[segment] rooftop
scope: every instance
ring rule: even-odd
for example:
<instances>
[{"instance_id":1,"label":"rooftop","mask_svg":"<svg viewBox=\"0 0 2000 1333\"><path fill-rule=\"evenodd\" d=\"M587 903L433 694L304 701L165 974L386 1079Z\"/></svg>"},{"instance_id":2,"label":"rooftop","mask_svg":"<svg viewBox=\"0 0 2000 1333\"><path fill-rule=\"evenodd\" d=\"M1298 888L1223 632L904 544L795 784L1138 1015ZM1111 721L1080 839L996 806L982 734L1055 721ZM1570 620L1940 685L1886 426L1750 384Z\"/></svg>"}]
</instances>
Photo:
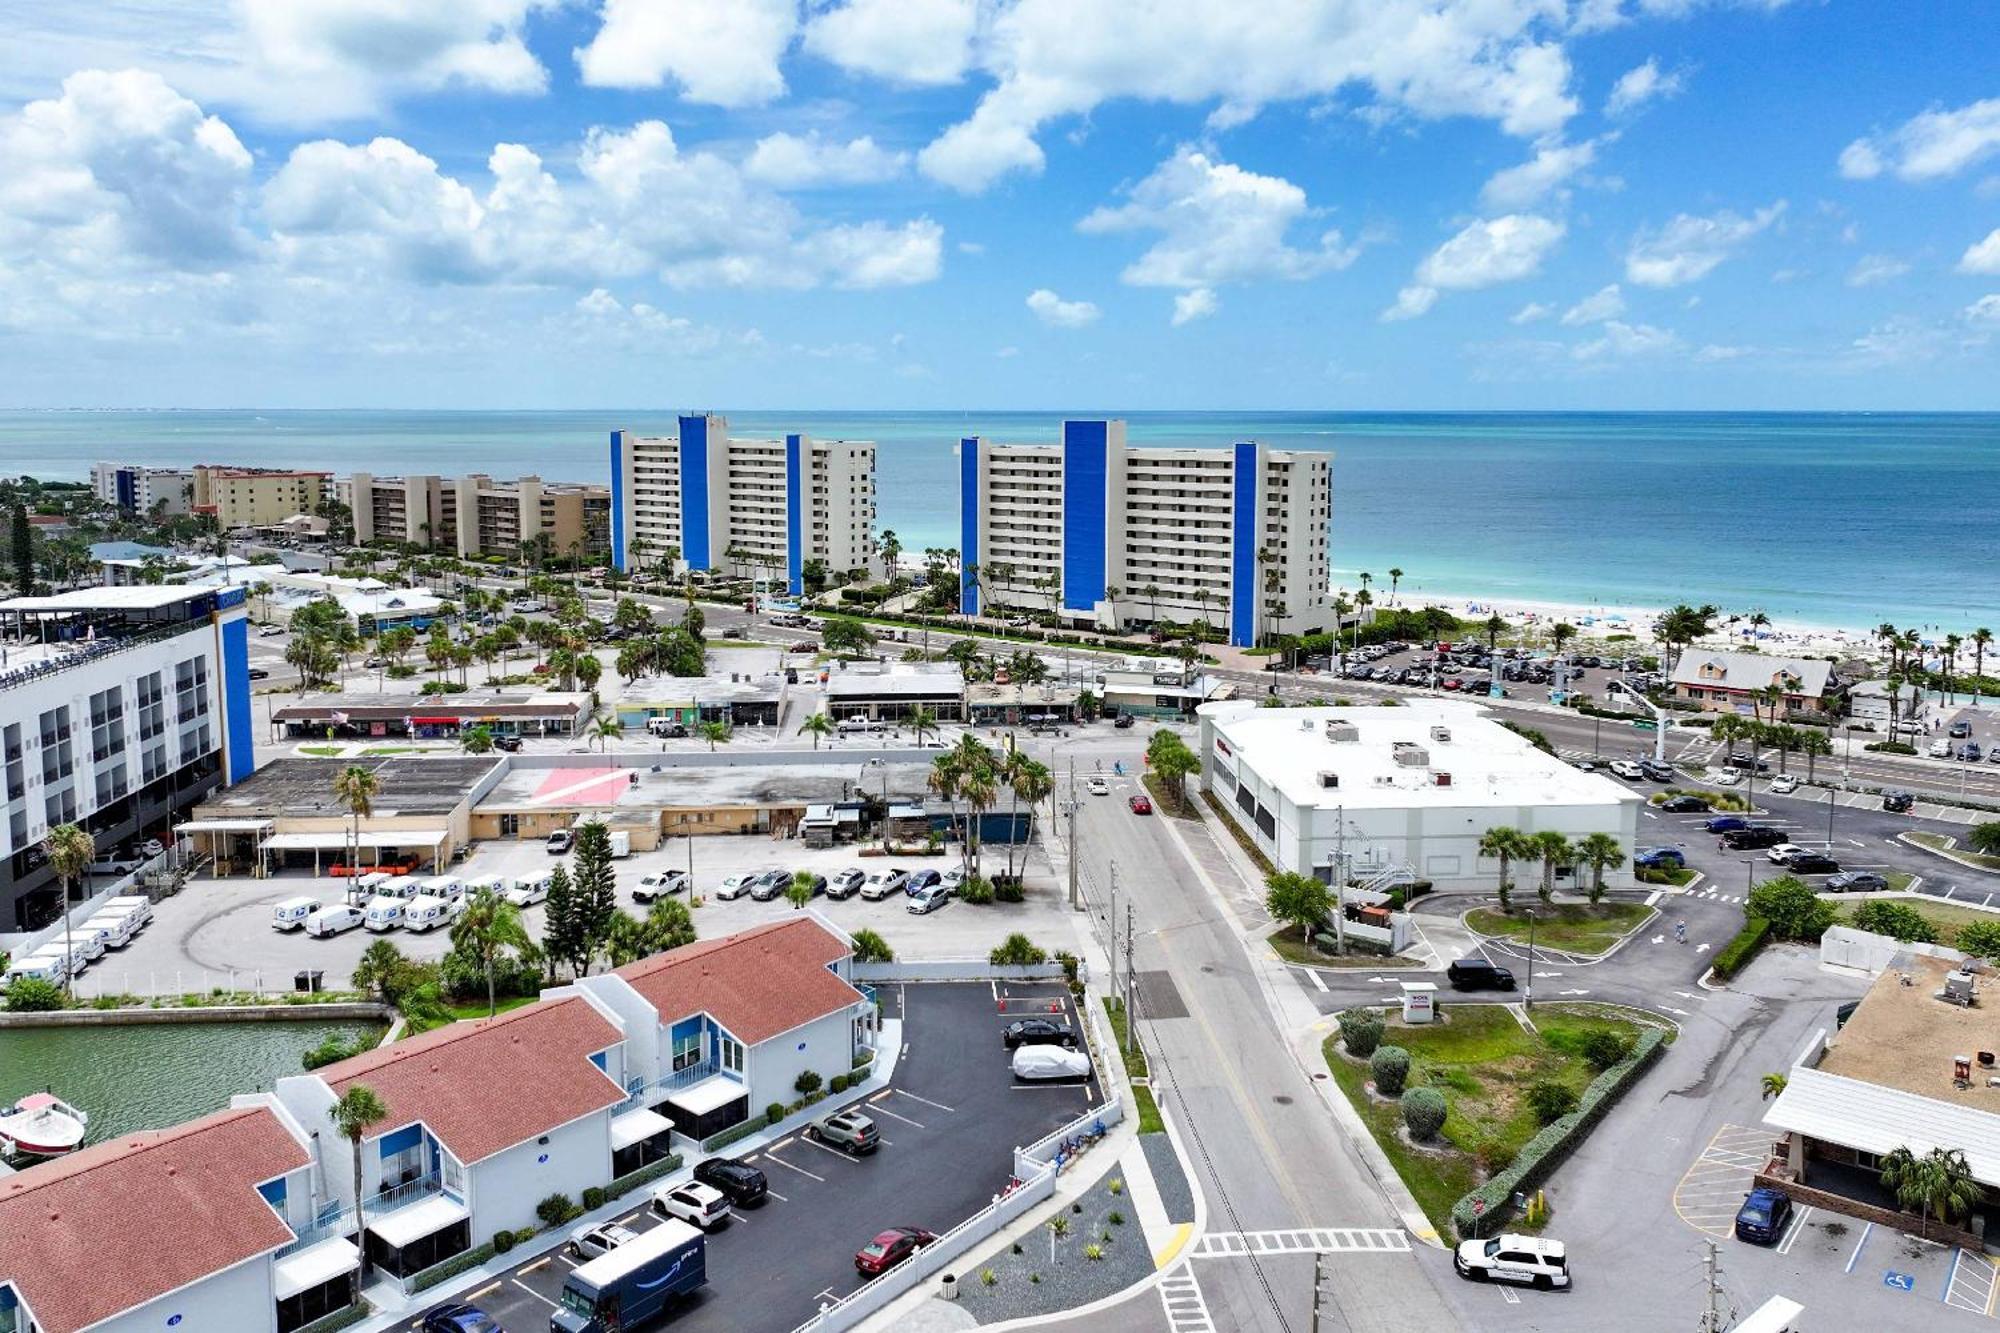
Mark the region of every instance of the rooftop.
<instances>
[{"instance_id":1,"label":"rooftop","mask_svg":"<svg viewBox=\"0 0 2000 1333\"><path fill-rule=\"evenodd\" d=\"M657 1010L665 1024L704 1010L746 1046L758 1043L862 1001L861 993L828 970L829 965L850 954L847 942L810 917L798 917L673 950L620 968L616 972Z\"/></svg>"},{"instance_id":2,"label":"rooftop","mask_svg":"<svg viewBox=\"0 0 2000 1333\"><path fill-rule=\"evenodd\" d=\"M338 1097L355 1084L365 1084L383 1098L390 1116L374 1128L372 1138L420 1121L466 1166L624 1100L624 1090L589 1058L620 1041L621 1033L586 1000L571 996L525 1006L494 1018L456 1023L325 1067L317 1072Z\"/></svg>"},{"instance_id":3,"label":"rooftop","mask_svg":"<svg viewBox=\"0 0 2000 1333\"><path fill-rule=\"evenodd\" d=\"M575 713L588 707L588 693L518 690L514 691L471 691L442 696L400 692L377 694L318 694L304 696L273 710L274 721L326 719L336 712L358 719L399 719L404 716L505 717L537 717Z\"/></svg>"},{"instance_id":4,"label":"rooftop","mask_svg":"<svg viewBox=\"0 0 2000 1333\"><path fill-rule=\"evenodd\" d=\"M1964 1151L1969 1169L1980 1183L2000 1187L2000 1114L1835 1074L1823 1068L1796 1066L1787 1074L1787 1085L1763 1117L1765 1125L1882 1156L1903 1147L1920 1157L1936 1147Z\"/></svg>"},{"instance_id":5,"label":"rooftop","mask_svg":"<svg viewBox=\"0 0 2000 1333\"><path fill-rule=\"evenodd\" d=\"M209 595L209 589L164 585L95 586L40 596L18 596L0 602L0 611L62 611L83 612L102 610L153 610L179 604Z\"/></svg>"},{"instance_id":6,"label":"rooftop","mask_svg":"<svg viewBox=\"0 0 2000 1333\"><path fill-rule=\"evenodd\" d=\"M290 757L273 760L233 787L220 790L198 808L201 819L249 813L296 818L346 816L349 809L333 795L334 778L351 765L373 771L380 786L372 801L373 818L448 814L467 798L470 791L505 761L497 757L453 757L321 758Z\"/></svg>"},{"instance_id":7,"label":"rooftop","mask_svg":"<svg viewBox=\"0 0 2000 1333\"><path fill-rule=\"evenodd\" d=\"M295 1235L257 1192L257 1185L309 1164L309 1155L271 1110L257 1107L226 1110L164 1131L141 1131L83 1149L70 1157L0 1180L0 1282L12 1282L24 1296L42 1333L72 1333L216 1272L289 1243Z\"/></svg>"},{"instance_id":8,"label":"rooftop","mask_svg":"<svg viewBox=\"0 0 2000 1333\"><path fill-rule=\"evenodd\" d=\"M1488 718L1476 704L1413 699L1403 706L1264 708L1247 701L1203 705L1199 713L1213 725L1224 762L1244 763L1300 807L1344 806L1350 809L1548 805L1614 805L1641 800L1638 795L1604 777L1573 768ZM1323 786L1321 774L1336 774L1338 786ZM1441 785L1436 778L1449 774L1449 785Z\"/></svg>"},{"instance_id":9,"label":"rooftop","mask_svg":"<svg viewBox=\"0 0 2000 1333\"><path fill-rule=\"evenodd\" d=\"M621 704L777 701L783 687L783 676L774 672L754 677L750 673L738 673L738 679L723 676L643 678L626 687L619 700Z\"/></svg>"},{"instance_id":10,"label":"rooftop","mask_svg":"<svg viewBox=\"0 0 2000 1333\"><path fill-rule=\"evenodd\" d=\"M1774 683L1782 684L1786 692L1817 698L1827 690L1833 665L1823 659L1787 657L1768 654L1687 648L1675 664L1670 679L1674 684L1697 685L1742 690L1760 690Z\"/></svg>"},{"instance_id":11,"label":"rooftop","mask_svg":"<svg viewBox=\"0 0 2000 1333\"><path fill-rule=\"evenodd\" d=\"M641 767L623 767L602 763L546 768L513 767L476 806L481 812L625 808L651 809L788 808L848 799L861 790L881 795L885 769L865 766L868 751L858 748L819 763L687 763ZM890 798L920 798L927 792L930 766L927 762L891 762L885 768Z\"/></svg>"},{"instance_id":12,"label":"rooftop","mask_svg":"<svg viewBox=\"0 0 2000 1333\"><path fill-rule=\"evenodd\" d=\"M912 695L926 697L963 694L966 683L961 669L954 665L921 665L857 663L829 671L826 693L832 699Z\"/></svg>"},{"instance_id":13,"label":"rooftop","mask_svg":"<svg viewBox=\"0 0 2000 1333\"><path fill-rule=\"evenodd\" d=\"M2000 1114L2000 1088L1987 1088L1984 1080L2000 1070L1975 1068L1972 1087L1960 1090L1953 1083L1953 1056L1976 1058L1979 1051L2000 1052L2000 979L1989 974L1977 978L1980 1005L1968 1009L1935 998L1956 963L1915 953L1902 953L1877 978L1854 1013L1831 1041L1818 1067L1827 1072ZM1906 974L1913 984L1902 984Z\"/></svg>"}]
</instances>

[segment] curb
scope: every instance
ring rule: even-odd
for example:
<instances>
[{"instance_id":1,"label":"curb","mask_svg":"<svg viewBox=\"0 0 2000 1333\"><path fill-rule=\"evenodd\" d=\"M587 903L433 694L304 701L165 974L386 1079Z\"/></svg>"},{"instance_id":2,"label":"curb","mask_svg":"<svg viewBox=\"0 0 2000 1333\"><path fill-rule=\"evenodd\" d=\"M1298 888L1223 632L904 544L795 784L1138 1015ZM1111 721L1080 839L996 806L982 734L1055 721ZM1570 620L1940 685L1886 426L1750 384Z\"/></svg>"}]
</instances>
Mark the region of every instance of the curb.
<instances>
[{"instance_id":1,"label":"curb","mask_svg":"<svg viewBox=\"0 0 2000 1333\"><path fill-rule=\"evenodd\" d=\"M1964 869L1983 874L2000 874L2000 872L1967 859L1957 851L1958 838L1954 835L1945 834L1935 835L1947 839L1952 845L1948 848L1934 847L1912 839L1908 831L1897 834L1897 841L1913 848L1944 859Z\"/></svg>"}]
</instances>

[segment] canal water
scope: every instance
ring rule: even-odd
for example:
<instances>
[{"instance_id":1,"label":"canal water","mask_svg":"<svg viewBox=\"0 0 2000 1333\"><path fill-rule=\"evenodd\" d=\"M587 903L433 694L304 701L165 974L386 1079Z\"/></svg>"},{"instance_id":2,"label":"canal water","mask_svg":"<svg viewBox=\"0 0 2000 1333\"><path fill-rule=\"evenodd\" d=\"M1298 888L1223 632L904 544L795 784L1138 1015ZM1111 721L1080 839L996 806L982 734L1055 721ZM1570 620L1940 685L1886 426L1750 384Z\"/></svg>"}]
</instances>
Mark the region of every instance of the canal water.
<instances>
[{"instance_id":1,"label":"canal water","mask_svg":"<svg viewBox=\"0 0 2000 1333\"><path fill-rule=\"evenodd\" d=\"M271 1090L278 1077L304 1072L301 1055L335 1033L348 1042L366 1033L379 1039L383 1026L368 1022L275 1022L152 1024L0 1030L0 1108L44 1087L90 1114L88 1142L98 1142L133 1129L162 1128L226 1107L233 1094Z\"/></svg>"}]
</instances>

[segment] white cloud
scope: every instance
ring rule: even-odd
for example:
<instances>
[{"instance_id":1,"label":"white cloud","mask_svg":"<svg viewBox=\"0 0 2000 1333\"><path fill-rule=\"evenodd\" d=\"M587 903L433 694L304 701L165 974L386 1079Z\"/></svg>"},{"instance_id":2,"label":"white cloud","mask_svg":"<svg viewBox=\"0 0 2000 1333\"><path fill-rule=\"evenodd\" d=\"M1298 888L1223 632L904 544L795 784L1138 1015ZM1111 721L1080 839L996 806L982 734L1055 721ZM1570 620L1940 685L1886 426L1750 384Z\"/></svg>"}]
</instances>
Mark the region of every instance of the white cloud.
<instances>
[{"instance_id":1,"label":"white cloud","mask_svg":"<svg viewBox=\"0 0 2000 1333\"><path fill-rule=\"evenodd\" d=\"M1415 318L1433 307L1441 290L1472 290L1518 280L1536 274L1543 260L1567 232L1562 222L1531 214L1513 214L1471 222L1418 264L1413 283L1400 290L1397 301L1380 315L1386 321Z\"/></svg>"},{"instance_id":2,"label":"white cloud","mask_svg":"<svg viewBox=\"0 0 2000 1333\"><path fill-rule=\"evenodd\" d=\"M983 256L987 249L983 243L972 241L959 241L956 247L959 252L971 256Z\"/></svg>"},{"instance_id":3,"label":"white cloud","mask_svg":"<svg viewBox=\"0 0 2000 1333\"><path fill-rule=\"evenodd\" d=\"M525 43L526 16L546 0L454 0L453 4L416 0L241 0L240 9L250 73L271 86L263 101L275 106L286 92L329 114L358 114L377 109L397 94L457 87L509 94L539 94L547 88L547 73Z\"/></svg>"},{"instance_id":4,"label":"white cloud","mask_svg":"<svg viewBox=\"0 0 2000 1333\"><path fill-rule=\"evenodd\" d=\"M1219 309L1219 299L1211 288L1199 287L1175 295L1171 325L1177 327L1212 315Z\"/></svg>"},{"instance_id":5,"label":"white cloud","mask_svg":"<svg viewBox=\"0 0 2000 1333\"><path fill-rule=\"evenodd\" d=\"M1679 214L1658 231L1641 231L1634 239L1626 257L1626 278L1642 286L1673 287L1702 279L1732 255L1743 244L1769 227L1784 212L1784 201L1780 201L1745 218L1727 210L1710 216Z\"/></svg>"},{"instance_id":6,"label":"white cloud","mask_svg":"<svg viewBox=\"0 0 2000 1333\"><path fill-rule=\"evenodd\" d=\"M1844 149L1838 161L1842 175L1852 179L1870 179L1888 171L1904 181L1925 181L1949 177L2000 152L2000 98L1991 98L1954 110L1933 110L1917 115L1891 131L1857 139Z\"/></svg>"},{"instance_id":7,"label":"white cloud","mask_svg":"<svg viewBox=\"0 0 2000 1333\"><path fill-rule=\"evenodd\" d=\"M1515 325L1524 325L1547 319L1555 313L1554 308L1546 303L1530 302L1511 316L1509 322Z\"/></svg>"},{"instance_id":8,"label":"white cloud","mask_svg":"<svg viewBox=\"0 0 2000 1333\"><path fill-rule=\"evenodd\" d=\"M780 132L759 140L745 164L745 173L752 178L780 188L807 188L826 185L868 184L887 180L901 174L908 161L908 154L884 150L868 135L843 143L823 139L816 131L802 137Z\"/></svg>"},{"instance_id":9,"label":"white cloud","mask_svg":"<svg viewBox=\"0 0 2000 1333\"><path fill-rule=\"evenodd\" d=\"M1626 359L1669 352L1679 348L1679 338L1671 331L1644 324L1629 324L1615 319L1603 323L1601 337L1574 347L1571 356L1580 361L1598 361L1610 359Z\"/></svg>"},{"instance_id":10,"label":"white cloud","mask_svg":"<svg viewBox=\"0 0 2000 1333\"><path fill-rule=\"evenodd\" d=\"M1019 347L1009 345L998 348L994 354L997 359L1013 359L1020 355Z\"/></svg>"},{"instance_id":11,"label":"white cloud","mask_svg":"<svg viewBox=\"0 0 2000 1333\"><path fill-rule=\"evenodd\" d=\"M1990 294L1978 299L1962 311L1962 316L1967 323L1978 327L2000 329L2000 294Z\"/></svg>"},{"instance_id":12,"label":"white cloud","mask_svg":"<svg viewBox=\"0 0 2000 1333\"><path fill-rule=\"evenodd\" d=\"M1044 158L1035 136L1052 120L1089 113L1104 103L1126 98L1194 105L1213 102L1241 109L1353 90L1380 113L1434 118L1468 116L1491 120L1512 136L1537 137L1557 131L1577 110L1557 18L1548 5L1527 0L1445 5L1428 0L1385 0L1335 7L1294 3L1251 11L1194 0L1156 0L1138 12L1124 0L1020 0L982 10L982 27L972 43L975 63L995 79L969 118L950 127L919 155L922 170L952 187L977 192L1013 170L1039 170Z\"/></svg>"},{"instance_id":13,"label":"white cloud","mask_svg":"<svg viewBox=\"0 0 2000 1333\"><path fill-rule=\"evenodd\" d=\"M1161 239L1123 271L1121 280L1132 285L1193 289L1264 279L1302 280L1348 266L1358 253L1358 247L1346 245L1337 229L1322 232L1312 248L1296 248L1286 241L1288 230L1311 213L1304 190L1284 178L1260 175L1184 146L1129 191L1128 203L1095 209L1077 225L1088 235L1139 229L1160 231Z\"/></svg>"},{"instance_id":14,"label":"white cloud","mask_svg":"<svg viewBox=\"0 0 2000 1333\"><path fill-rule=\"evenodd\" d=\"M1429 311L1436 303L1440 292L1434 287L1413 284L1400 289L1396 302L1381 313L1380 318L1383 322L1395 322L1419 317Z\"/></svg>"},{"instance_id":15,"label":"white cloud","mask_svg":"<svg viewBox=\"0 0 2000 1333\"><path fill-rule=\"evenodd\" d=\"M1846 360L1863 366L1879 367L1929 362L1948 349L1953 339L1944 330L1910 316L1898 316L1872 328L1847 347Z\"/></svg>"},{"instance_id":16,"label":"white cloud","mask_svg":"<svg viewBox=\"0 0 2000 1333\"><path fill-rule=\"evenodd\" d=\"M1875 285L1890 281L1909 272L1911 264L1891 255L1875 254L1861 257L1854 265L1847 276L1846 282L1849 287L1861 287Z\"/></svg>"},{"instance_id":17,"label":"white cloud","mask_svg":"<svg viewBox=\"0 0 2000 1333\"><path fill-rule=\"evenodd\" d=\"M828 275L834 286L845 289L866 289L920 284L934 280L942 270L942 227L927 218L897 226L875 221L858 224L827 227L800 240L799 254L811 260L815 269Z\"/></svg>"},{"instance_id":18,"label":"white cloud","mask_svg":"<svg viewBox=\"0 0 2000 1333\"><path fill-rule=\"evenodd\" d=\"M1527 161L1495 173L1481 189L1481 206L1491 211L1514 210L1532 207L1553 193L1567 194L1562 188L1567 181L1593 163L1601 140L1590 140L1570 145L1553 138L1538 145L1535 155Z\"/></svg>"},{"instance_id":19,"label":"white cloud","mask_svg":"<svg viewBox=\"0 0 2000 1333\"><path fill-rule=\"evenodd\" d=\"M1960 272L1971 274L2000 274L2000 227L1996 229L1983 239L1969 246L1961 258L1957 267Z\"/></svg>"},{"instance_id":20,"label":"white cloud","mask_svg":"<svg viewBox=\"0 0 2000 1333\"><path fill-rule=\"evenodd\" d=\"M725 341L721 332L683 317L671 315L642 300L626 305L605 288L595 288L575 302L569 327L584 336L629 349L673 352L687 354L713 351Z\"/></svg>"},{"instance_id":21,"label":"white cloud","mask_svg":"<svg viewBox=\"0 0 2000 1333\"><path fill-rule=\"evenodd\" d=\"M773 100L786 90L779 62L798 28L797 0L603 0L603 23L589 45L574 52L585 84L594 86L636 89L658 88L672 79L688 100L730 107L758 105Z\"/></svg>"},{"instance_id":22,"label":"white cloud","mask_svg":"<svg viewBox=\"0 0 2000 1333\"><path fill-rule=\"evenodd\" d=\"M1044 324L1054 327L1073 329L1086 326L1099 318L1100 312L1096 305L1087 301L1065 301L1050 289L1042 288L1034 291L1026 298L1026 305Z\"/></svg>"},{"instance_id":23,"label":"white cloud","mask_svg":"<svg viewBox=\"0 0 2000 1333\"><path fill-rule=\"evenodd\" d=\"M1561 316L1560 324L1569 327L1577 327L1614 319L1626 309L1619 284L1610 284L1573 305Z\"/></svg>"},{"instance_id":24,"label":"white cloud","mask_svg":"<svg viewBox=\"0 0 2000 1333\"><path fill-rule=\"evenodd\" d=\"M806 25L805 49L849 70L904 84L941 85L959 81L967 67L978 16L978 0L852 0L816 15Z\"/></svg>"},{"instance_id":25,"label":"white cloud","mask_svg":"<svg viewBox=\"0 0 2000 1333\"><path fill-rule=\"evenodd\" d=\"M1606 113L1612 116L1621 116L1637 110L1649 101L1676 96L1684 90L1684 76L1679 72L1662 73L1655 57L1649 57L1644 63L1629 70L1617 80L1607 100Z\"/></svg>"}]
</instances>

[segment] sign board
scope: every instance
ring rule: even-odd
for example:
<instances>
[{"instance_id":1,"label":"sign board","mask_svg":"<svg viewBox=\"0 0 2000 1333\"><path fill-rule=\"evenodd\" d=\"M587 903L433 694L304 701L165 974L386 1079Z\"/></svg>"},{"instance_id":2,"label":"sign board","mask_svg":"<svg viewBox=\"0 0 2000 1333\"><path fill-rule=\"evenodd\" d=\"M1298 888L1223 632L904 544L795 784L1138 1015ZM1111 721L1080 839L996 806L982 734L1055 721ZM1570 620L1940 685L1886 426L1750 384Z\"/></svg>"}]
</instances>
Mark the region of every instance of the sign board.
<instances>
[{"instance_id":1,"label":"sign board","mask_svg":"<svg viewBox=\"0 0 2000 1333\"><path fill-rule=\"evenodd\" d=\"M1657 729L1657 723L1651 719L1640 719L1632 722L1632 727L1637 730L1646 731L1653 731Z\"/></svg>"},{"instance_id":2,"label":"sign board","mask_svg":"<svg viewBox=\"0 0 2000 1333\"><path fill-rule=\"evenodd\" d=\"M1412 1025L1428 1024L1434 1021L1436 984L1424 982L1401 982L1400 986L1403 992L1403 1020Z\"/></svg>"},{"instance_id":3,"label":"sign board","mask_svg":"<svg viewBox=\"0 0 2000 1333\"><path fill-rule=\"evenodd\" d=\"M1914 1275L1892 1271L1885 1271L1883 1282L1885 1286L1906 1292L1914 1291Z\"/></svg>"},{"instance_id":4,"label":"sign board","mask_svg":"<svg viewBox=\"0 0 2000 1333\"><path fill-rule=\"evenodd\" d=\"M1499 681L1490 682L1488 689L1489 697L1497 699L1505 696L1505 689Z\"/></svg>"}]
</instances>

